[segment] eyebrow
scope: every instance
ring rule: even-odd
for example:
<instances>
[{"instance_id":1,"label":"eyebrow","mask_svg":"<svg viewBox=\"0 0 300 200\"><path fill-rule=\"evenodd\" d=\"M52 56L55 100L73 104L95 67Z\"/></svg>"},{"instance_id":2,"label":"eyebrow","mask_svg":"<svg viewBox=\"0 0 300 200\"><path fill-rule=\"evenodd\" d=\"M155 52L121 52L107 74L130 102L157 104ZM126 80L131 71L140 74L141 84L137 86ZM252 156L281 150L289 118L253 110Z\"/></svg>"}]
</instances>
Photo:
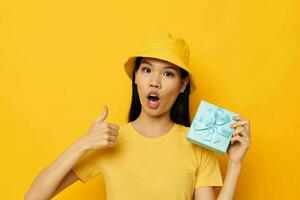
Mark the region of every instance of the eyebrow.
<instances>
[{"instance_id":1,"label":"eyebrow","mask_svg":"<svg viewBox=\"0 0 300 200\"><path fill-rule=\"evenodd\" d=\"M162 68L166 69L169 68L171 69L175 69L173 70L177 71L177 68L171 65L168 65ZM149 62L147 61L143 61L139 64L143 64L144 63L148 64L152 66L153 65Z\"/></svg>"}]
</instances>

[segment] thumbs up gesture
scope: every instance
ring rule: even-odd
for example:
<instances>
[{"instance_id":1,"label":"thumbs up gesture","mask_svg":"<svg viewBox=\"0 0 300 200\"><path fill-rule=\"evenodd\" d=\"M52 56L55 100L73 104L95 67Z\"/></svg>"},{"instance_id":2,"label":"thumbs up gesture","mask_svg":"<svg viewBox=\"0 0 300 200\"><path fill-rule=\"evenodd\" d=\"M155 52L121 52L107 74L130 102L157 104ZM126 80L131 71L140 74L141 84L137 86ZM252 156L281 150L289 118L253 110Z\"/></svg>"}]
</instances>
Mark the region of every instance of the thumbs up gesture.
<instances>
[{"instance_id":1,"label":"thumbs up gesture","mask_svg":"<svg viewBox=\"0 0 300 200\"><path fill-rule=\"evenodd\" d=\"M115 124L109 123L104 121L108 114L108 110L106 105L104 111L94 122L91 126L87 134L82 138L87 146L89 150L94 149L100 149L108 147L115 146L116 142L117 142L118 132L119 126Z\"/></svg>"}]
</instances>

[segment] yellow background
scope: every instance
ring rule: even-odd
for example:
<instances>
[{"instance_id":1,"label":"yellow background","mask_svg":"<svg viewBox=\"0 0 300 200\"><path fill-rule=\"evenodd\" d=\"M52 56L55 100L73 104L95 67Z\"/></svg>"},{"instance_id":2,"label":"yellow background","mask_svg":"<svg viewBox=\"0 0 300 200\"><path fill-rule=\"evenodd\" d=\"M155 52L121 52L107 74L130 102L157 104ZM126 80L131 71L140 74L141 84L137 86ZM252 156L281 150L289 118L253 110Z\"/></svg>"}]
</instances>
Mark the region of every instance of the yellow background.
<instances>
[{"instance_id":1,"label":"yellow background","mask_svg":"<svg viewBox=\"0 0 300 200\"><path fill-rule=\"evenodd\" d=\"M0 59L1 165L0 170L2 199L10 200L22 199L34 178L41 170L53 161L77 138L85 134L94 119L102 113L104 104L108 106L109 114L106 121L118 124L124 123L127 117L131 94L131 83L123 71L123 64L128 56L135 52L141 44L143 38L153 31L168 31L182 37L188 42L191 52L191 65L196 76L197 92L191 95L191 116L193 117L200 99L204 99L240 114L250 120L252 142L244 160L236 191L236 199L250 200L281 199L295 199L299 194L299 114L299 50L300 28L299 4L294 1L263 1L259 0L231 1L161 1L157 0L145 1L55 1L12 0L0 2ZM53 199L59 200L68 199L105 199L105 189L102 177L98 176L86 184L77 182ZM224 179L227 166L227 155L219 157Z\"/></svg>"}]
</instances>

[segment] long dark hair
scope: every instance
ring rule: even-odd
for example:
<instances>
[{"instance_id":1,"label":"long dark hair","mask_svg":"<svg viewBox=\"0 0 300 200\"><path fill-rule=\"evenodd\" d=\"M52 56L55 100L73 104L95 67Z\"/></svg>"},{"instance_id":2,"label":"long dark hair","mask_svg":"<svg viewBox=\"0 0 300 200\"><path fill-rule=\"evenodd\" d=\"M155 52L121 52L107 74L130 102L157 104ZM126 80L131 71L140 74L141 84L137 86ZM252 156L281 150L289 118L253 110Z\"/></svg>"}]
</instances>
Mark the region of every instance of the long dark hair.
<instances>
[{"instance_id":1,"label":"long dark hair","mask_svg":"<svg viewBox=\"0 0 300 200\"><path fill-rule=\"evenodd\" d=\"M172 106L171 111L171 120L175 123L190 127L189 106L189 105L190 83L188 83L183 93L180 93ZM137 119L140 114L141 110L141 105L140 100L138 95L137 86L135 83L135 72L139 69L141 60L142 60L142 57L137 57L135 61L135 67L132 73L132 92L131 105L130 110L128 116L128 122L135 121L133 120ZM182 79L188 76L189 75L187 71L181 68L180 67L181 77Z\"/></svg>"}]
</instances>

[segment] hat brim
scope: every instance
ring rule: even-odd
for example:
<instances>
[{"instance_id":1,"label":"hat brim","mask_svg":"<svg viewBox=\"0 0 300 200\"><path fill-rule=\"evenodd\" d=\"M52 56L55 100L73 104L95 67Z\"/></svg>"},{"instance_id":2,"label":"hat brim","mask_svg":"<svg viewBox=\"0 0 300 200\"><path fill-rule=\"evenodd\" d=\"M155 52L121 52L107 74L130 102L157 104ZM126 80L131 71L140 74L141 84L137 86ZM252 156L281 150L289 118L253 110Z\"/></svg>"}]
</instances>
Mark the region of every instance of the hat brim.
<instances>
[{"instance_id":1,"label":"hat brim","mask_svg":"<svg viewBox=\"0 0 300 200\"><path fill-rule=\"evenodd\" d=\"M169 51L165 51L161 49L154 49L156 48L152 49L145 50L132 56L128 58L124 65L126 73L131 80L132 78L132 74L135 66L135 62L137 57L146 57L155 58L167 61L187 71L189 74L191 89L191 91L194 91L196 89L194 79L194 77L189 69L184 62L183 62L176 56Z\"/></svg>"}]
</instances>

